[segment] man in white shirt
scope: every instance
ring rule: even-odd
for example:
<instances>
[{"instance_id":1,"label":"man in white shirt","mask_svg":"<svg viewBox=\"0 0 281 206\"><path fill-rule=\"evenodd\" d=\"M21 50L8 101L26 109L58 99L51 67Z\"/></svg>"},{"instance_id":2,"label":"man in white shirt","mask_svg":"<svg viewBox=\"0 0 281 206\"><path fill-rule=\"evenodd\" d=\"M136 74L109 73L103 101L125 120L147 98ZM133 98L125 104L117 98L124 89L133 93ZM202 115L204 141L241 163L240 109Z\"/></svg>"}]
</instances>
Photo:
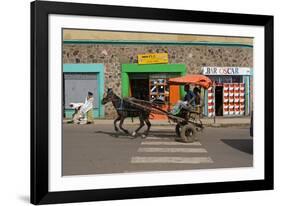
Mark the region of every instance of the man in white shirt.
<instances>
[{"instance_id":1,"label":"man in white shirt","mask_svg":"<svg viewBox=\"0 0 281 206\"><path fill-rule=\"evenodd\" d=\"M83 105L83 103L71 103L70 106L75 109L75 112L72 119L72 122L76 124L90 124L94 123L93 112L93 101L94 101L92 92L88 92L88 94Z\"/></svg>"},{"instance_id":2,"label":"man in white shirt","mask_svg":"<svg viewBox=\"0 0 281 206\"><path fill-rule=\"evenodd\" d=\"M93 94L92 92L88 92L88 94L85 100L85 102L81 108L80 111L82 113L86 120L85 123L90 124L94 123L93 112L93 100L94 102Z\"/></svg>"}]
</instances>

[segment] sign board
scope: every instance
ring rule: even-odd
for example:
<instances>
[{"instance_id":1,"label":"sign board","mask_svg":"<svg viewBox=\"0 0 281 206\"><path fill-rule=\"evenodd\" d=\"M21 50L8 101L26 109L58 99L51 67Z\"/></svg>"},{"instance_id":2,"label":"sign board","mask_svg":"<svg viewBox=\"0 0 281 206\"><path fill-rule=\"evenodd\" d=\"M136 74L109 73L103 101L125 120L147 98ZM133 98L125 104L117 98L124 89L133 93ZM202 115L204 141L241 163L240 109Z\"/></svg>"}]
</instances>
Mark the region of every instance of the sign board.
<instances>
[{"instance_id":1,"label":"sign board","mask_svg":"<svg viewBox=\"0 0 281 206\"><path fill-rule=\"evenodd\" d=\"M202 67L203 73L205 75L252 75L251 70L251 68L245 67Z\"/></svg>"},{"instance_id":2,"label":"sign board","mask_svg":"<svg viewBox=\"0 0 281 206\"><path fill-rule=\"evenodd\" d=\"M139 54L138 57L138 64L155 64L164 63L168 63L168 53L150 53L146 54Z\"/></svg>"}]
</instances>

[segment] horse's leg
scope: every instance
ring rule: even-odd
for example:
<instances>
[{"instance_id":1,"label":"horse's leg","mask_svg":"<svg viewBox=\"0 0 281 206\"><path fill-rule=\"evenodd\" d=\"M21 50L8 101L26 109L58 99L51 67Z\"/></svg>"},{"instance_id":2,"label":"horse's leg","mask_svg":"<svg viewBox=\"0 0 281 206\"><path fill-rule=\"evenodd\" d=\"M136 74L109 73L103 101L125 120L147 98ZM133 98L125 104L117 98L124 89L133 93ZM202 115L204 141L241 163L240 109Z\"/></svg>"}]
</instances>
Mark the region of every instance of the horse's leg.
<instances>
[{"instance_id":1,"label":"horse's leg","mask_svg":"<svg viewBox=\"0 0 281 206\"><path fill-rule=\"evenodd\" d=\"M114 121L114 128L117 133L119 130L116 124L118 120L119 121L121 118L121 116L118 116Z\"/></svg>"},{"instance_id":2,"label":"horse's leg","mask_svg":"<svg viewBox=\"0 0 281 206\"><path fill-rule=\"evenodd\" d=\"M133 137L135 137L137 133L145 124L144 125L144 120L142 116L140 116L139 115L140 125L132 134Z\"/></svg>"},{"instance_id":3,"label":"horse's leg","mask_svg":"<svg viewBox=\"0 0 281 206\"><path fill-rule=\"evenodd\" d=\"M129 131L123 128L123 123L125 118L123 117L122 116L119 124L119 128L127 134L129 134Z\"/></svg>"},{"instance_id":4,"label":"horse's leg","mask_svg":"<svg viewBox=\"0 0 281 206\"><path fill-rule=\"evenodd\" d=\"M151 124L149 120L149 115L145 118L144 119L144 120L147 126L147 130L142 134L142 138L148 137L147 136L150 130Z\"/></svg>"}]
</instances>

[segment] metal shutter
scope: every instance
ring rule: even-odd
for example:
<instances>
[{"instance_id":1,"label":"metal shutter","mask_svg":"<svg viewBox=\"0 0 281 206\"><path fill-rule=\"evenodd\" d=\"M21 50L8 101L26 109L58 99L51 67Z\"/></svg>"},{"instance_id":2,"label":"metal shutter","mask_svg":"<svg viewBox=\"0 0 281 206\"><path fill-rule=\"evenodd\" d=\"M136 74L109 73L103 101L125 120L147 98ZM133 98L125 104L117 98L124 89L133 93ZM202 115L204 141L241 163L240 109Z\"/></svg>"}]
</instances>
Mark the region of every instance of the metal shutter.
<instances>
[{"instance_id":1,"label":"metal shutter","mask_svg":"<svg viewBox=\"0 0 281 206\"><path fill-rule=\"evenodd\" d=\"M64 84L65 98L65 102L64 100L65 105L65 109L70 109L69 104L72 102L77 103L81 102L83 104L87 95L88 91L92 92L94 95L94 108L99 108L98 82L97 78L97 74L81 73L67 73L65 74L64 75L64 80L65 86Z\"/></svg>"}]
</instances>

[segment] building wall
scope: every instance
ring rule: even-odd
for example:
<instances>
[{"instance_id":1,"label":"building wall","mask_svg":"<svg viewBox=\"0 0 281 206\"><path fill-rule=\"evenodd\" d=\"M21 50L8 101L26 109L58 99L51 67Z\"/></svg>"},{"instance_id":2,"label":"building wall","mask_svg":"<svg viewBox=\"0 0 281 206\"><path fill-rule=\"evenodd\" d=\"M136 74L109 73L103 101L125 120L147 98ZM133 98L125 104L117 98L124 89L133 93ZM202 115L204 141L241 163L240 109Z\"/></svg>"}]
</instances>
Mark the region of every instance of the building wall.
<instances>
[{"instance_id":1,"label":"building wall","mask_svg":"<svg viewBox=\"0 0 281 206\"><path fill-rule=\"evenodd\" d=\"M187 69L187 74L194 74L201 73L201 67L206 66L215 66L219 67L226 66L249 67L253 68L253 47L233 46L224 46L202 45L150 45L128 44L84 44L74 43L76 44L65 43L63 46L63 63L88 63L86 64L95 63L100 63L104 64L105 71L104 72L104 83L105 89L112 88L116 94L121 96L121 64L126 64L130 63L135 64L137 63L137 55L147 53L155 53L168 52L169 64L185 64ZM105 105L105 118L113 118L116 114L111 104Z\"/></svg>"},{"instance_id":2,"label":"building wall","mask_svg":"<svg viewBox=\"0 0 281 206\"><path fill-rule=\"evenodd\" d=\"M218 42L242 44L253 45L253 38L249 37L245 37L223 36L211 36L213 35L207 36L205 35L187 34L151 33L149 32L135 32L113 31L91 30L67 29L63 29L63 40L94 40L107 41L105 40L114 41L139 41L137 42L144 41L179 42Z\"/></svg>"}]
</instances>

